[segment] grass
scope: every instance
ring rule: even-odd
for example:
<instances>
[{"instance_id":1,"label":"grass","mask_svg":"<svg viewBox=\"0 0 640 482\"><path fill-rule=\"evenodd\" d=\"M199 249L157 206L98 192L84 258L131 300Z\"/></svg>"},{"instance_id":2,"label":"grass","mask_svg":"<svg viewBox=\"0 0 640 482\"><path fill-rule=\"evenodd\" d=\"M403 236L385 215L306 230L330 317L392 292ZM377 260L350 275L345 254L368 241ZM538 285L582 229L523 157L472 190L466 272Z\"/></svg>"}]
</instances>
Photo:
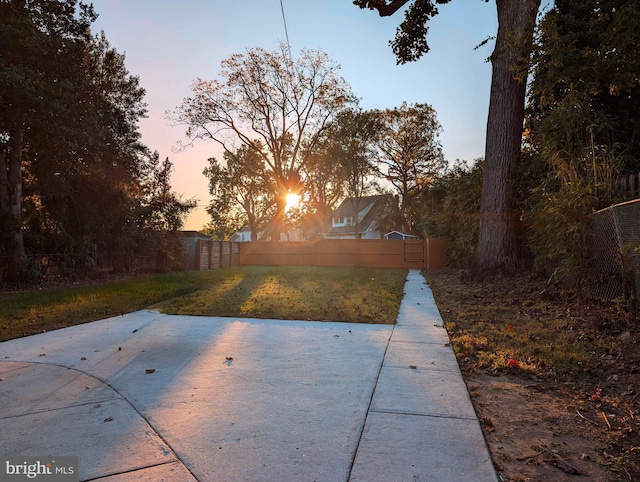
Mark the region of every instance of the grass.
<instances>
[{"instance_id":1,"label":"grass","mask_svg":"<svg viewBox=\"0 0 640 482\"><path fill-rule=\"evenodd\" d=\"M98 284L76 285L57 288L0 294L0 341L34 334L88 322L150 307L166 313L194 315L248 317L283 319L321 320L375 323L394 323L402 296L406 270L393 269L296 267L245 267L199 272L187 272L139 277Z\"/></svg>"},{"instance_id":2,"label":"grass","mask_svg":"<svg viewBox=\"0 0 640 482\"><path fill-rule=\"evenodd\" d=\"M342 321L374 323L395 323L406 275L406 270L352 268L293 267L254 267L209 272L208 286L188 295L160 304L162 312L174 314L289 319Z\"/></svg>"}]
</instances>

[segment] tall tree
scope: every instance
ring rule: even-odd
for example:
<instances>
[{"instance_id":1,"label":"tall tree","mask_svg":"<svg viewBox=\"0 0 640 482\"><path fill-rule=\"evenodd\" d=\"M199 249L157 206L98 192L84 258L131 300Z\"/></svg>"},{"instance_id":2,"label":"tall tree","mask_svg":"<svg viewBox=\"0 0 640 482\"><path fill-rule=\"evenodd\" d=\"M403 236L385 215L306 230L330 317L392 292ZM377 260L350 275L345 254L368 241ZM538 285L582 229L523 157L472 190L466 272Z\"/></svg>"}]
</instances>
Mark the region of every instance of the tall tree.
<instances>
[{"instance_id":1,"label":"tall tree","mask_svg":"<svg viewBox=\"0 0 640 482\"><path fill-rule=\"evenodd\" d=\"M316 145L310 155L303 171L305 182L305 196L303 220L302 220L304 235L311 239L319 237L330 225L332 214L337 207L341 200L345 198L348 178L344 169L333 157L334 141L331 136L331 129L328 129Z\"/></svg>"},{"instance_id":2,"label":"tall tree","mask_svg":"<svg viewBox=\"0 0 640 482\"><path fill-rule=\"evenodd\" d=\"M376 117L372 113L351 109L341 113L331 127L329 137L332 147L330 151L332 160L341 167L341 178L345 179L346 195L350 198L356 216L354 220L356 237L359 232L359 219L357 215L360 211L360 201L362 197L369 194L377 188L375 162L375 142L378 137L379 127Z\"/></svg>"},{"instance_id":3,"label":"tall tree","mask_svg":"<svg viewBox=\"0 0 640 482\"><path fill-rule=\"evenodd\" d=\"M485 149L485 164L480 211L480 224L478 240L471 276L481 278L497 273L508 274L514 273L519 267L518 218L514 210L513 180L520 158L523 125L526 84L536 18L541 0L496 0L498 19L498 29L494 50L490 58L492 66L492 77ZM391 43L394 52L400 63L415 61L430 49L427 42L428 22L439 12L435 4L446 4L451 0L354 0L354 4L362 8L376 9L382 17L392 15L408 3L404 20L398 29L396 37Z\"/></svg>"},{"instance_id":4,"label":"tall tree","mask_svg":"<svg viewBox=\"0 0 640 482\"><path fill-rule=\"evenodd\" d=\"M89 27L97 16L91 7L75 0L11 0L0 2L0 234L0 277L16 277L25 262L25 252L62 254L72 270L82 256L88 265L95 261L96 253L131 257L142 244L153 238L166 253L166 233L175 233L192 203L179 200L169 189L171 165L168 159L163 163L141 143L138 122L147 112L138 77L127 72L124 56L111 47L104 34L93 36ZM171 250L179 246L174 237Z\"/></svg>"},{"instance_id":5,"label":"tall tree","mask_svg":"<svg viewBox=\"0 0 640 482\"><path fill-rule=\"evenodd\" d=\"M563 151L567 157L583 157L584 161L593 160L593 154L584 156L584 149L607 147L610 153L615 148L625 153L626 164L619 167L636 170L640 147L639 127L640 107L640 57L636 49L640 39L640 1L636 0L557 0L541 21L534 64L533 78L529 92L528 126L533 135L529 140L548 160L561 159ZM563 121L568 123L564 128L559 125ZM576 127L568 129L570 121Z\"/></svg>"},{"instance_id":6,"label":"tall tree","mask_svg":"<svg viewBox=\"0 0 640 482\"><path fill-rule=\"evenodd\" d=\"M0 211L0 221L9 243L5 250L4 269L8 278L15 278L19 273L25 254L22 227L22 215L24 154L30 141L39 136L47 137L42 128L66 105L65 100L72 96L77 85L77 72L71 65L82 62L83 46L90 35L89 26L96 17L91 7L81 4L77 14L77 0L15 0L0 2L0 106Z\"/></svg>"},{"instance_id":7,"label":"tall tree","mask_svg":"<svg viewBox=\"0 0 640 482\"><path fill-rule=\"evenodd\" d=\"M224 239L236 232L244 225L248 225L251 233L251 241L257 241L259 232L264 229L273 216L275 205L273 195L261 174L264 169L264 162L256 153L245 146L232 153L227 150L224 154L224 165L215 158L209 158L209 164L204 171L204 175L209 179L209 192L212 198L207 210L212 219L211 227L214 233Z\"/></svg>"},{"instance_id":8,"label":"tall tree","mask_svg":"<svg viewBox=\"0 0 640 482\"><path fill-rule=\"evenodd\" d=\"M136 222L136 231L135 235L144 253L155 255L155 266L157 270L165 271L183 269L185 265L183 237L180 231L186 216L196 205L195 200L183 200L171 189L171 174L173 166L168 157L161 163L158 152L149 155L148 162L143 166L142 197L138 200Z\"/></svg>"},{"instance_id":9,"label":"tall tree","mask_svg":"<svg viewBox=\"0 0 640 482\"><path fill-rule=\"evenodd\" d=\"M66 58L71 64L59 68L70 72L56 77L63 86L45 93L43 107L29 121L23 156L22 172L24 177L23 212L27 214L23 223L25 241L31 250L75 256L87 246L102 253L122 253L135 249L138 225L139 205L145 202L142 181L147 175L150 153L140 142L137 121L145 115L144 90L139 86L138 78L129 74L124 63L124 55L117 53L102 34L75 45L82 55Z\"/></svg>"},{"instance_id":10,"label":"tall tree","mask_svg":"<svg viewBox=\"0 0 640 482\"><path fill-rule=\"evenodd\" d=\"M308 154L336 114L354 99L350 87L338 73L339 66L323 52L303 49L300 57L294 60L289 49L282 43L279 50L270 52L260 48L248 49L245 54L236 54L222 62L221 81L196 79L191 86L193 94L168 116L177 123L188 126L186 134L189 140L208 139L216 142L232 154L238 142L257 154L264 163L263 179L270 184L278 207L276 223L284 213L286 194L299 190L302 182L302 169L308 161Z\"/></svg>"},{"instance_id":11,"label":"tall tree","mask_svg":"<svg viewBox=\"0 0 640 482\"><path fill-rule=\"evenodd\" d=\"M403 225L403 229L411 228L413 223L409 215L415 208L415 202L423 188L430 184L446 165L438 137L442 129L437 119L435 110L428 104L409 105L404 101L401 107L374 112L379 121L379 133L376 144L379 152L377 160L380 176L391 184L400 198L399 212Z\"/></svg>"}]
</instances>

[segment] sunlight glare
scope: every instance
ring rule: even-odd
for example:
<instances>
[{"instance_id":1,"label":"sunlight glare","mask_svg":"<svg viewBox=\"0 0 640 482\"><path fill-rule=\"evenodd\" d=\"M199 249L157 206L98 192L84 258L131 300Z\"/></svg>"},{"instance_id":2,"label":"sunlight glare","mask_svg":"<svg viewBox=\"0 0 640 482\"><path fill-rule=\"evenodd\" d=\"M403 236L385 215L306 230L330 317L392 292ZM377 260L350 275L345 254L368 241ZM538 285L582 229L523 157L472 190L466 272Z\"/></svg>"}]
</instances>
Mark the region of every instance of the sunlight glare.
<instances>
[{"instance_id":1,"label":"sunlight glare","mask_svg":"<svg viewBox=\"0 0 640 482\"><path fill-rule=\"evenodd\" d=\"M300 196L297 194L292 193L288 193L286 196L286 206L288 209L298 207L300 200Z\"/></svg>"}]
</instances>

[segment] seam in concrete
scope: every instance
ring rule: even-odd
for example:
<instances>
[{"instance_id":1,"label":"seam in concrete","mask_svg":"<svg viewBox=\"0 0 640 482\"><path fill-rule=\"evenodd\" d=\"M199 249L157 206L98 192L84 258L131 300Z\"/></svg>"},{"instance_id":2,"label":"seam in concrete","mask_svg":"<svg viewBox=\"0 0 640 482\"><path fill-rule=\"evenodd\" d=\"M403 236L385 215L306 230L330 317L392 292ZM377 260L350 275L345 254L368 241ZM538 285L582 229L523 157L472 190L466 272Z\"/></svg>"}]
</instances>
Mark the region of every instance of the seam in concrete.
<instances>
[{"instance_id":1,"label":"seam in concrete","mask_svg":"<svg viewBox=\"0 0 640 482\"><path fill-rule=\"evenodd\" d=\"M12 362L27 363L31 365L42 365L55 366L66 369L75 371L95 380L107 386L132 408L147 424L153 432L171 451L175 458L196 481L198 479L180 457L171 445L158 431L153 425L150 420L141 413L128 399L109 383L92 374L74 367L52 363L27 361L11 359L12 360L2 360L0 363L5 362ZM165 465L161 463L138 468L131 471L141 470L159 465ZM50 411L59 410L57 409L51 409L33 413L40 413ZM84 403L76 405L79 406L89 405ZM116 398L107 400L118 400ZM91 404L99 402L93 401ZM5 417L9 419L14 417ZM110 474L114 476L119 474Z\"/></svg>"},{"instance_id":2,"label":"seam in concrete","mask_svg":"<svg viewBox=\"0 0 640 482\"><path fill-rule=\"evenodd\" d=\"M160 466L175 464L177 461L167 461L156 464L152 464L147 466L136 468L129 470L120 472L116 472L106 475L90 479L85 480L82 482L87 482L103 480L112 477L126 474L130 474L141 471L156 467L162 467ZM181 461L177 460L178 462L182 463Z\"/></svg>"},{"instance_id":3,"label":"seam in concrete","mask_svg":"<svg viewBox=\"0 0 640 482\"><path fill-rule=\"evenodd\" d=\"M359 433L358 438L349 469L347 480L348 482L351 478L353 470L364 432L367 420L372 411L371 409L376 389L380 379L382 370L384 366L384 362L396 325L394 324L390 332L380 364L373 389L371 393L363 423Z\"/></svg>"},{"instance_id":4,"label":"seam in concrete","mask_svg":"<svg viewBox=\"0 0 640 482\"><path fill-rule=\"evenodd\" d=\"M476 421L478 419L474 417L466 417L451 415L426 414L422 413L400 411L394 410L377 409L369 411L372 413L397 414L397 415L412 416L433 418L444 419L451 419L472 421Z\"/></svg>"}]
</instances>

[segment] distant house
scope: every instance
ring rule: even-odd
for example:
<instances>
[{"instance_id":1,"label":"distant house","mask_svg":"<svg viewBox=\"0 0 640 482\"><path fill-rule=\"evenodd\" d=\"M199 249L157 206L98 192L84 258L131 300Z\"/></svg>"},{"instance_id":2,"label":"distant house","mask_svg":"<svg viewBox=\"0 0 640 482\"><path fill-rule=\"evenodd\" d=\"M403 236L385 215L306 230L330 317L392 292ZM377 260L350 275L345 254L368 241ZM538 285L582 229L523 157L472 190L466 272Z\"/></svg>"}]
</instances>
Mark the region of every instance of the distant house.
<instances>
[{"instance_id":1,"label":"distant house","mask_svg":"<svg viewBox=\"0 0 640 482\"><path fill-rule=\"evenodd\" d=\"M251 242L251 231L248 225L245 225L238 231L232 236L228 239L233 242ZM301 230L297 228L294 228L280 234L280 241L301 241L302 239ZM262 240L262 231L258 231L258 240Z\"/></svg>"},{"instance_id":2,"label":"distant house","mask_svg":"<svg viewBox=\"0 0 640 482\"><path fill-rule=\"evenodd\" d=\"M384 235L384 239L396 239L400 240L415 239L419 239L417 235L412 234L404 232L394 230L389 232Z\"/></svg>"},{"instance_id":3,"label":"distant house","mask_svg":"<svg viewBox=\"0 0 640 482\"><path fill-rule=\"evenodd\" d=\"M233 242L250 242L251 240L251 231L248 225L245 225L238 231L232 236L231 236L229 240Z\"/></svg>"},{"instance_id":4,"label":"distant house","mask_svg":"<svg viewBox=\"0 0 640 482\"><path fill-rule=\"evenodd\" d=\"M379 223L380 218L387 214L392 207L395 201L392 195L382 195L367 196L359 198L359 209L356 214L354 206L355 204L355 198L348 198L344 200L338 208L332 215L332 225L328 232L322 234L328 239L377 239L383 239L383 232L380 230ZM356 219L358 222L358 232L356 235Z\"/></svg>"}]
</instances>

